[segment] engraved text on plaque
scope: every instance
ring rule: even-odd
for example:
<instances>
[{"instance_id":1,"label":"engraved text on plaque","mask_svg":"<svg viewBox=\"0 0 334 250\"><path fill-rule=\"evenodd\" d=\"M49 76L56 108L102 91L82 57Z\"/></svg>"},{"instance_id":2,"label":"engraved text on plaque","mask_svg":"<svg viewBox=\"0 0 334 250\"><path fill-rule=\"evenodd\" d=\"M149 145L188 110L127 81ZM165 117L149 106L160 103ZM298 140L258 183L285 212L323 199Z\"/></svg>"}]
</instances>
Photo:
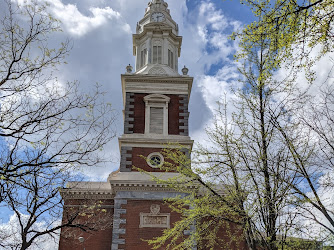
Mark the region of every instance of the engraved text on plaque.
<instances>
[{"instance_id":1,"label":"engraved text on plaque","mask_svg":"<svg viewBox=\"0 0 334 250\"><path fill-rule=\"evenodd\" d=\"M140 213L140 223L139 227L141 228L146 227L165 228L170 228L170 215L169 213L163 214L160 213L160 206L158 205L152 205L151 208L151 213Z\"/></svg>"}]
</instances>

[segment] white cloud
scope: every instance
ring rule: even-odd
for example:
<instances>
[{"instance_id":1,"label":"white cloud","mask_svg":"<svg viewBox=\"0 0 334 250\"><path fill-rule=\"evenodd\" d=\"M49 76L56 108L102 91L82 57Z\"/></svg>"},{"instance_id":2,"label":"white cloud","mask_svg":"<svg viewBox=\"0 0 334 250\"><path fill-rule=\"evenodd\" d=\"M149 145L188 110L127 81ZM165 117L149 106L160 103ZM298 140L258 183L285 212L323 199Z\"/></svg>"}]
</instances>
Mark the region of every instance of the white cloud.
<instances>
[{"instance_id":1,"label":"white cloud","mask_svg":"<svg viewBox=\"0 0 334 250\"><path fill-rule=\"evenodd\" d=\"M81 13L75 5L71 4L66 5L59 1L52 1L50 9L53 13L63 24L66 30L71 34L75 36L82 36L94 29L95 29L105 24L110 20L121 20L121 14L109 7L102 8L92 7L88 9L92 14L92 16L86 16ZM119 25L125 32L130 33L130 28L128 24L124 23Z\"/></svg>"},{"instance_id":2,"label":"white cloud","mask_svg":"<svg viewBox=\"0 0 334 250\"><path fill-rule=\"evenodd\" d=\"M201 76L199 80L199 85L201 89L202 94L206 104L212 112L217 109L217 101L221 101L222 98L225 98L228 103L234 98L234 94L232 92L232 87L236 87L239 82L237 81L239 77L237 70L237 66L232 64L221 68L216 75L212 76L206 75Z\"/></svg>"},{"instance_id":3,"label":"white cloud","mask_svg":"<svg viewBox=\"0 0 334 250\"><path fill-rule=\"evenodd\" d=\"M13 214L7 223L0 223L0 238L1 244L9 247L4 249L18 249L22 241L21 236L21 231L19 221L17 215ZM28 249L35 250L45 249L54 250L58 249L58 242L59 240L58 235L54 235L54 238L48 235L44 235L36 238L36 239L30 248ZM48 227L46 222L39 222L34 224L33 230L40 231L44 230ZM26 223L29 218L28 215L21 214L22 223Z\"/></svg>"},{"instance_id":4,"label":"white cloud","mask_svg":"<svg viewBox=\"0 0 334 250\"><path fill-rule=\"evenodd\" d=\"M324 225L332 230L334 230L333 226L330 223L320 211L310 204L303 204L302 208L297 208L296 211L299 214L296 220L299 224L301 230L298 232L293 231L292 233L308 239L312 238L318 240L324 240L324 245L332 245L334 239L329 232L323 227L314 220L316 220L320 222ZM334 213L334 192L332 182L333 184L334 172L332 171L323 176L319 181L320 186L317 190L317 194L318 194L321 201L329 213L331 217ZM306 194L312 199L316 200L312 192ZM328 186L326 182L330 180L332 185ZM324 182L327 187L323 186Z\"/></svg>"},{"instance_id":5,"label":"white cloud","mask_svg":"<svg viewBox=\"0 0 334 250\"><path fill-rule=\"evenodd\" d=\"M51 13L63 23L64 33L57 37L57 41L64 37L69 35L76 38L75 43L65 66L60 68L59 73L55 73L62 82L79 79L83 91L90 91L92 83L99 82L107 93L115 109L121 114L122 106L120 80L120 75L128 63L134 64L135 57L132 56L131 30L135 30L136 24L144 15L148 0L140 0L136 1L130 0L101 1L85 0L80 1L74 0L47 0ZM180 26L180 36L183 36L182 54L179 60L179 69L185 64L190 69L190 73L195 79L192 99L196 98L199 103L209 110L214 110L217 101L228 91L230 83L217 74L206 77L206 70L210 69L212 65L223 62L231 62L229 58L235 50L235 43L228 40L229 31L226 29L234 30L240 22L227 18L211 1L202 1L189 13L187 7L186 0L167 0L173 18ZM203 131L210 118L204 120L201 114L193 111L190 105L191 115L198 125L197 129ZM118 166L118 163L112 163L106 167L91 171L93 176L105 176ZM113 141L112 145L105 149L107 155L114 155L111 160L115 161L119 160L119 154L117 140ZM224 77L230 78L229 74L233 74L232 64L225 69ZM122 134L122 118L119 114L118 129L118 134ZM26 0L12 0L22 4ZM41 2L46 2L42 0L35 0Z\"/></svg>"},{"instance_id":6,"label":"white cloud","mask_svg":"<svg viewBox=\"0 0 334 250\"><path fill-rule=\"evenodd\" d=\"M116 0L111 2L86 0L82 2L77 2L73 0L64 1L60 0L48 0L50 12L63 23L64 35L70 35L76 38L74 46L67 65L60 69L58 78L62 81L78 79L81 83L82 88L86 91L91 89L90 85L96 81L100 83L107 92L108 98L112 98L112 104L121 114L122 106L120 82L120 76L128 62L133 65L135 59L132 55L131 30L135 30L136 23L144 16L147 1L143 0L134 1L130 0ZM180 26L180 34L183 38L182 52L179 62L180 70L185 64L190 70L190 74L194 76L193 97L209 110L214 111L216 103L229 89L230 84L227 80L236 71L232 68L236 65L229 65L214 75L206 76L206 71L215 64L223 62L231 62L230 58L236 47L235 43L228 40L229 30L235 30L240 23L226 17L211 1L202 1L189 13L185 0L167 0L173 18ZM204 132L204 128L209 122L210 118L203 120L201 114L193 111L190 105L191 116L199 124L196 128ZM111 166L95 170L93 175L105 176L119 165L112 162ZM113 151L113 161L119 159L118 142L114 140L113 144L106 150L108 155ZM122 119L119 115L118 134L122 134ZM12 0L20 3L25 0ZM118 48L114 52L111 48Z\"/></svg>"},{"instance_id":7,"label":"white cloud","mask_svg":"<svg viewBox=\"0 0 334 250\"><path fill-rule=\"evenodd\" d=\"M221 10L216 8L216 6L211 2L202 2L199 8L199 19L205 20L207 24L209 24L213 30L218 31L222 31L227 28L228 24L228 22L225 16L223 15Z\"/></svg>"},{"instance_id":8,"label":"white cloud","mask_svg":"<svg viewBox=\"0 0 334 250\"><path fill-rule=\"evenodd\" d=\"M107 6L103 8L93 7L87 8L91 14L90 16L86 16L79 11L76 4L65 4L60 0L36 0L42 4L48 3L48 11L56 18L61 21L65 31L71 35L76 37L80 37L85 35L89 32L106 24L110 21L116 21L117 25L122 30L127 33L131 32L130 26L122 20L122 17L120 13ZM21 5L26 4L31 1L23 0L14 0Z\"/></svg>"},{"instance_id":9,"label":"white cloud","mask_svg":"<svg viewBox=\"0 0 334 250\"><path fill-rule=\"evenodd\" d=\"M191 115L191 120L202 125L196 127L196 131L191 131L193 138L198 143L202 143L206 144L205 128L211 126L213 113L218 107L216 102L226 97L229 100L233 95L231 91L231 86L235 85L238 77L237 64L232 60L233 55L237 50L238 43L229 39L231 32L236 30L241 27L241 22L227 17L223 13L212 1L201 1L196 8L188 13L188 17L183 18L188 21L185 25L184 33L180 34L184 37L184 41L181 60L190 70L190 74L194 75L193 98L199 98L203 100L197 100L190 105ZM193 109L202 109L198 103L206 106L205 117L202 112L194 112Z\"/></svg>"}]
</instances>

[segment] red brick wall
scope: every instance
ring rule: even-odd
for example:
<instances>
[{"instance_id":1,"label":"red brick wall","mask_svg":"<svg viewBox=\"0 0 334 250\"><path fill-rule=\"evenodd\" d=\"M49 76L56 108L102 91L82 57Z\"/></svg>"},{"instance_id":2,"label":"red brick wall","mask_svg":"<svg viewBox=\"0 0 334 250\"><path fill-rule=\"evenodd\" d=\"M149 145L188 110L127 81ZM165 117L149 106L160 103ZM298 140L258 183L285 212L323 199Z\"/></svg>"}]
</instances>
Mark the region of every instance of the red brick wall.
<instances>
[{"instance_id":1,"label":"red brick wall","mask_svg":"<svg viewBox=\"0 0 334 250\"><path fill-rule=\"evenodd\" d=\"M218 221L217 218L207 218L202 220L203 221L211 223L211 227L208 231L212 233L216 232L215 241L216 245L213 246L209 245L215 249L223 249L244 250L248 250L247 244L245 239L243 235L243 230L242 226L231 222L226 220L222 220ZM209 247L208 240L203 239L203 241L197 243L200 249L206 249L205 246ZM205 230L204 233L205 235Z\"/></svg>"},{"instance_id":2,"label":"red brick wall","mask_svg":"<svg viewBox=\"0 0 334 250\"><path fill-rule=\"evenodd\" d=\"M147 94L141 94L135 93L134 96L134 125L133 132L135 133L139 133L143 134L145 131L145 103L143 99Z\"/></svg>"},{"instance_id":3,"label":"red brick wall","mask_svg":"<svg viewBox=\"0 0 334 250\"><path fill-rule=\"evenodd\" d=\"M144 241L142 239L146 240L161 236L163 228L139 228L140 220L140 213L150 213L150 205L155 204L160 205L160 213L170 213L170 222L171 228L176 221L180 220L180 214L171 211L169 207L163 201L141 200L128 200L127 204L123 204L121 208L126 209L126 214L122 214L121 218L126 219L126 224L121 224L120 227L126 229L126 235L119 234L120 239L125 239L126 245L119 245L119 248L127 250L139 249L142 250L151 249L149 245ZM86 250L110 250L112 242L112 227L109 227L103 230L84 232L82 230L74 228L67 228L62 230L59 245L59 250L82 250L84 246ZM230 223L227 227L221 227L217 235L219 239L223 240L220 244L215 246L214 249L227 249L244 250L248 249L245 242L242 237L242 228ZM69 200L65 201L66 206L70 204L72 205L83 204L82 200ZM102 201L104 205L113 205L113 200ZM90 220L90 225L94 227L94 221L86 217L81 217L82 220ZM113 210L109 209L108 213L105 217L109 216L111 223ZM84 244L79 242L78 237L84 237L85 241ZM234 238L231 242L230 234ZM201 243L205 246L205 241Z\"/></svg>"},{"instance_id":4,"label":"red brick wall","mask_svg":"<svg viewBox=\"0 0 334 250\"><path fill-rule=\"evenodd\" d=\"M163 228L139 228L140 220L140 213L150 213L150 207L152 204L156 204L160 205L160 213L170 213L170 220L171 226L180 219L180 214L175 212L171 212L168 206L162 201L156 201L134 200L128 200L128 203L121 207L127 209L126 213L120 217L126 219L126 224L124 225L126 229L126 235L120 235L120 238L125 239L125 245L119 245L119 249L131 250L138 249L142 250L151 249L151 248L146 242L140 239L147 240L162 235Z\"/></svg>"},{"instance_id":5,"label":"red brick wall","mask_svg":"<svg viewBox=\"0 0 334 250\"><path fill-rule=\"evenodd\" d=\"M146 157L151 153L156 152L160 152L163 150L160 148L139 148L135 147L133 148L132 149L132 164L137 168L143 169L144 171L151 172L164 172L166 171L159 169L161 168L153 168L148 165L145 158L141 157L142 156ZM132 168L132 171L139 171L133 168Z\"/></svg>"},{"instance_id":6,"label":"red brick wall","mask_svg":"<svg viewBox=\"0 0 334 250\"><path fill-rule=\"evenodd\" d=\"M180 131L179 130L179 101L180 99L178 95L168 95L166 96L170 97L170 101L168 109L169 109L168 116L168 132L169 134L178 135Z\"/></svg>"},{"instance_id":7,"label":"red brick wall","mask_svg":"<svg viewBox=\"0 0 334 250\"><path fill-rule=\"evenodd\" d=\"M81 223L90 226L96 230L89 230L86 232L78 228L62 228L61 233L59 244L59 250L82 250L84 246L86 250L110 250L112 242L112 228L113 208L109 207L112 206L114 201L110 199L111 200L102 200L102 204L100 201L82 200L65 200L65 206L63 214L63 223L66 223L67 218L73 214L78 212L87 214L77 218L74 222L77 223ZM91 208L92 204L102 205L98 209L106 209L106 212L88 211L90 210L76 205L86 205ZM84 244L79 242L78 237L84 237ZM104 208L105 205L108 205L108 207Z\"/></svg>"},{"instance_id":8,"label":"red brick wall","mask_svg":"<svg viewBox=\"0 0 334 250\"><path fill-rule=\"evenodd\" d=\"M130 122L130 124L134 124L133 132L136 133L142 133L142 135L145 131L145 103L143 99L147 94L143 94L135 93L134 96L134 122ZM171 98L170 99L168 116L168 133L171 134L179 134L179 100L180 99L178 95L166 95Z\"/></svg>"}]
</instances>

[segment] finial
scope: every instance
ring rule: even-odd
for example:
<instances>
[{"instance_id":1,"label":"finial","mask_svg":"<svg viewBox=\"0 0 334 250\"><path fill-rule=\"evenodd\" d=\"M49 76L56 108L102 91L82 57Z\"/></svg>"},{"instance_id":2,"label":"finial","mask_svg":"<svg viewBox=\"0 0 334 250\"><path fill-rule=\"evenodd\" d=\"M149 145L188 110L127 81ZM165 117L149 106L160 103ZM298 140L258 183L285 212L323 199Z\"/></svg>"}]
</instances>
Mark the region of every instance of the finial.
<instances>
[{"instance_id":1,"label":"finial","mask_svg":"<svg viewBox=\"0 0 334 250\"><path fill-rule=\"evenodd\" d=\"M126 68L126 73L131 74L133 69L133 67L129 64Z\"/></svg>"},{"instance_id":2,"label":"finial","mask_svg":"<svg viewBox=\"0 0 334 250\"><path fill-rule=\"evenodd\" d=\"M189 71L187 67L185 65L184 68L182 70L183 75L186 75L184 76L188 75L188 71Z\"/></svg>"}]
</instances>

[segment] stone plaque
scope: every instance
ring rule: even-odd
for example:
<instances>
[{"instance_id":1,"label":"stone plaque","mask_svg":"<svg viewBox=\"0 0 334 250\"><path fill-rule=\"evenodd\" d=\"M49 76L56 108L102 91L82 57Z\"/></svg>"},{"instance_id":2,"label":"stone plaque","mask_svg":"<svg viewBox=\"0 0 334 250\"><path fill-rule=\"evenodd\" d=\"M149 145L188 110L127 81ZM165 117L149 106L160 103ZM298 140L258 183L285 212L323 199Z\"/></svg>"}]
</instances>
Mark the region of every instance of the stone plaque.
<instances>
[{"instance_id":1,"label":"stone plaque","mask_svg":"<svg viewBox=\"0 0 334 250\"><path fill-rule=\"evenodd\" d=\"M151 213L140 213L140 223L139 227L142 228L146 227L159 228L170 228L170 214L161 214L160 211L160 206L155 204L150 207Z\"/></svg>"}]
</instances>

